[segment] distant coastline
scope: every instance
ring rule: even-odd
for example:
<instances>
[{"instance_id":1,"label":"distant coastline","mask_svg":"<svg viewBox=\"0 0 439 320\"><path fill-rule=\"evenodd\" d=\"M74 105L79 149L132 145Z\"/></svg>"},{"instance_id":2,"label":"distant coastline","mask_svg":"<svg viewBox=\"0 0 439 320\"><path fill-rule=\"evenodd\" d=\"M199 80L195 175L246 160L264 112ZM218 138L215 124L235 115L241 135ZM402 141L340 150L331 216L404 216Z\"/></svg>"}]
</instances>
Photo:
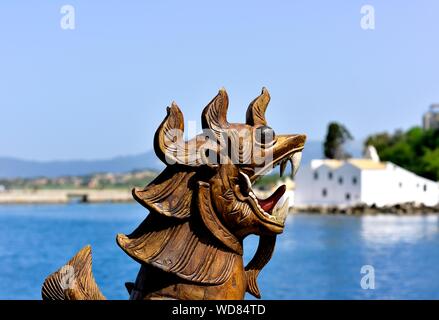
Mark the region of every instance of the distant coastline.
<instances>
[{"instance_id":1,"label":"distant coastline","mask_svg":"<svg viewBox=\"0 0 439 320\"><path fill-rule=\"evenodd\" d=\"M65 204L73 202L92 203L101 203L108 202L112 203L129 202L134 202L131 192L133 187L141 187L149 183L157 176L157 172L148 170L138 171L134 171L124 173L99 173L83 176L68 176L52 178L44 177L23 179L21 178L0 180L0 205L5 204Z\"/></svg>"},{"instance_id":2,"label":"distant coastline","mask_svg":"<svg viewBox=\"0 0 439 320\"><path fill-rule=\"evenodd\" d=\"M86 203L128 203L135 202L130 190L126 189L60 189L46 190L7 190L0 193L0 205L14 205L25 204L34 205L53 204ZM291 207L290 214L303 213L329 215L376 215L380 214L401 215L414 215L439 214L439 206L430 207L413 203L404 203L381 207L360 204L348 207L330 206L309 206Z\"/></svg>"},{"instance_id":3,"label":"distant coastline","mask_svg":"<svg viewBox=\"0 0 439 320\"><path fill-rule=\"evenodd\" d=\"M373 205L359 204L351 206L306 206L294 207L291 209L293 213L300 213L305 212L313 214L332 214L355 215L372 215L383 214L406 215L414 215L439 214L439 205L435 206L428 206L411 202L404 203L391 205L381 207Z\"/></svg>"},{"instance_id":4,"label":"distant coastline","mask_svg":"<svg viewBox=\"0 0 439 320\"><path fill-rule=\"evenodd\" d=\"M127 202L133 202L134 200L130 191L126 189L58 189L50 190L44 189L46 190L7 190L0 193L0 205L13 204L65 204L73 202L94 203L110 202L114 203Z\"/></svg>"}]
</instances>

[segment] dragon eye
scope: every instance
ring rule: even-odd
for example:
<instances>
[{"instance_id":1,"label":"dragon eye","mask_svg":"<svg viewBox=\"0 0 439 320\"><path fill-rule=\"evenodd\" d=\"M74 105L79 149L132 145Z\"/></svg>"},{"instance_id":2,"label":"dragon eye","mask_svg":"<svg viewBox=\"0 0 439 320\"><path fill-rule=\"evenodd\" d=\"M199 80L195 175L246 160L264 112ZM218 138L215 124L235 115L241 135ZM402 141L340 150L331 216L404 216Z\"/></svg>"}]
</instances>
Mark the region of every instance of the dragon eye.
<instances>
[{"instance_id":1,"label":"dragon eye","mask_svg":"<svg viewBox=\"0 0 439 320\"><path fill-rule=\"evenodd\" d=\"M267 126L261 126L256 129L256 135L255 133L256 140L258 143L263 144L268 144L272 142L275 138L275 133L273 129L271 127Z\"/></svg>"}]
</instances>

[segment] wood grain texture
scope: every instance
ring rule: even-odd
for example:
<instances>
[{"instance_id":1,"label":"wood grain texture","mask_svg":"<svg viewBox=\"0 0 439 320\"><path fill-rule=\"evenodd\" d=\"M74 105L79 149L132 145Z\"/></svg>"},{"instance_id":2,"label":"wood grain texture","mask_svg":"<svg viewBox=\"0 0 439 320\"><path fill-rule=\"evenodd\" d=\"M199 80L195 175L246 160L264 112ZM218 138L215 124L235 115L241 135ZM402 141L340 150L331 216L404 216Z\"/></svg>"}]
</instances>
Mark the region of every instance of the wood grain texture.
<instances>
[{"instance_id":1,"label":"wood grain texture","mask_svg":"<svg viewBox=\"0 0 439 320\"><path fill-rule=\"evenodd\" d=\"M230 250L228 250L211 237L202 225L196 225L191 221L187 221L174 224L165 229L156 229L153 227L155 222L159 221L160 217L153 217L157 214L151 214L143 225L146 227L142 232L137 231L136 234L142 234L138 237L131 235L130 236L118 235L117 240L118 245L131 257L140 263L144 264L148 264L165 272L171 273L182 279L201 284L222 284L230 278L233 265L239 256Z\"/></svg>"},{"instance_id":2,"label":"wood grain texture","mask_svg":"<svg viewBox=\"0 0 439 320\"><path fill-rule=\"evenodd\" d=\"M294 154L303 150L306 135L284 135L274 136L274 130L267 126L265 112L270 99L267 89L263 88L262 93L248 106L246 123L229 123L227 119L228 97L226 90L222 88L204 109L201 117L204 132L186 142L183 138L184 122L183 113L174 101L167 110L167 114L154 135L154 149L158 158L166 164L166 168L156 179L142 189L133 189L132 193L135 200L150 211L143 222L129 235L118 234L116 238L117 243L128 256L141 264L135 282L125 282L130 299L243 299L246 291L260 299L261 294L257 284L257 277L269 261L274 251L276 236L283 232L286 215L283 205L276 206L285 190L276 191L270 200L258 199L252 189L252 184L263 172L291 159ZM62 268L48 277L44 282L42 292L43 299L64 300L105 299L96 284L91 271L91 250L88 246L83 249ZM251 262L244 268L243 255L243 239L252 233L260 236L258 248ZM256 146L262 148L264 157L269 153L273 156L262 165L255 154ZM257 134L263 132L273 133L271 140L258 138Z\"/></svg>"},{"instance_id":3,"label":"wood grain texture","mask_svg":"<svg viewBox=\"0 0 439 320\"><path fill-rule=\"evenodd\" d=\"M42 290L42 296L43 300L104 300L105 298L98 287L92 273L92 262L91 247L87 246L82 249L64 266L54 273L49 276L44 282Z\"/></svg>"}]
</instances>

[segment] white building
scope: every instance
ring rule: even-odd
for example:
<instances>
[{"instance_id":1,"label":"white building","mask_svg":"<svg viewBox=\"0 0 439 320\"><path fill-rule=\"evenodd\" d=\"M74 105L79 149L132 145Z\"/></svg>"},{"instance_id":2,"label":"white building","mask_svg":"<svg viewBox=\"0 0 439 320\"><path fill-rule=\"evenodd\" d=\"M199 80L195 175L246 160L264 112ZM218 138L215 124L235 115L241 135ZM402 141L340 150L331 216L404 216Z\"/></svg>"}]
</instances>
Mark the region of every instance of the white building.
<instances>
[{"instance_id":1,"label":"white building","mask_svg":"<svg viewBox=\"0 0 439 320\"><path fill-rule=\"evenodd\" d=\"M368 150L369 159L350 159L345 161L335 160L312 160L310 165L301 167L296 177L295 206L307 206L314 205L329 206L333 205L342 206L347 206L364 203L370 205L374 204L378 206L391 205L399 203L414 202L432 206L439 203L439 183L421 177L390 162L381 162L373 149Z\"/></svg>"},{"instance_id":2,"label":"white building","mask_svg":"<svg viewBox=\"0 0 439 320\"><path fill-rule=\"evenodd\" d=\"M425 130L434 129L439 129L439 104L433 104L430 106L430 110L423 115L423 127Z\"/></svg>"}]
</instances>

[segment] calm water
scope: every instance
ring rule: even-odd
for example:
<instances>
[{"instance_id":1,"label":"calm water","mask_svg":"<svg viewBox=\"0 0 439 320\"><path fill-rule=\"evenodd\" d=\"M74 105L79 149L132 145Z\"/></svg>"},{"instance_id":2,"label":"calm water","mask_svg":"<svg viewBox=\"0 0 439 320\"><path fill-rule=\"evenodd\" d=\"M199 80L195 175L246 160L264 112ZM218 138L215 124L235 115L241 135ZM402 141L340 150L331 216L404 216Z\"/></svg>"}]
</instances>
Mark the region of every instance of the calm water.
<instances>
[{"instance_id":1,"label":"calm water","mask_svg":"<svg viewBox=\"0 0 439 320\"><path fill-rule=\"evenodd\" d=\"M439 222L437 216L414 217L379 216L368 217L297 215L289 218L285 232L278 239L278 244L273 259L261 273L259 282L264 299L439 299ZM115 235L120 232L129 233L140 223L148 212L137 204L73 204L69 205L25 206L0 206L0 299L40 299L41 284L47 275L61 266L86 244L91 244L93 249L93 269L97 281L106 297L113 299L127 299L124 282L134 280L139 266L121 251L115 243ZM363 265L372 265L375 270L375 290L362 290L360 284L362 275L360 271ZM257 244L257 237L251 237L245 243L247 262L251 257Z\"/></svg>"}]
</instances>

